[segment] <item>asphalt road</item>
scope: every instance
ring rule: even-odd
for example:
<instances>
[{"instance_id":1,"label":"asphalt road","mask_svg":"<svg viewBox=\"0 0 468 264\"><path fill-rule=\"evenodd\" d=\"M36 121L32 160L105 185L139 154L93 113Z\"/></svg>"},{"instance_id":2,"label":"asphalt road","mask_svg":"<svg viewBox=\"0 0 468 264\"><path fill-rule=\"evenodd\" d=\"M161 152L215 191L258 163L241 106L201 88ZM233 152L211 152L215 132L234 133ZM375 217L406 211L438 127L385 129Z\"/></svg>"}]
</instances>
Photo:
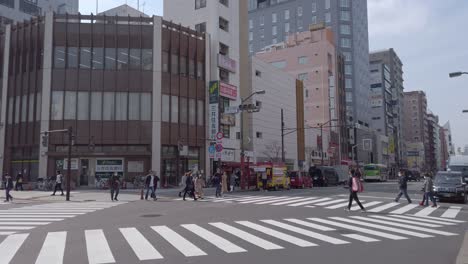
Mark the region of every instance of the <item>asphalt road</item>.
<instances>
[{"instance_id":1,"label":"asphalt road","mask_svg":"<svg viewBox=\"0 0 468 264\"><path fill-rule=\"evenodd\" d=\"M72 264L93 263L120 263L124 264L141 263L206 263L210 264L247 263L319 263L323 264L352 263L372 264L377 263L422 263L429 264L454 263L465 233L468 206L459 204L442 204L436 209L418 207L417 203L422 195L419 191L421 183L410 183L409 192L415 202L409 206L404 199L398 205L392 201L396 193L396 182L366 184L361 199L369 212L363 214L359 211L345 212L343 204L347 202L348 191L342 187L320 188L272 192L246 192L230 194L223 199L206 199L202 201L180 201L175 195L167 195L155 202L150 201L63 203L35 203L14 205L0 211L0 231L15 233L8 235L0 235L0 264L7 263L68 263ZM29 229L15 230L20 224Z\"/></svg>"}]
</instances>

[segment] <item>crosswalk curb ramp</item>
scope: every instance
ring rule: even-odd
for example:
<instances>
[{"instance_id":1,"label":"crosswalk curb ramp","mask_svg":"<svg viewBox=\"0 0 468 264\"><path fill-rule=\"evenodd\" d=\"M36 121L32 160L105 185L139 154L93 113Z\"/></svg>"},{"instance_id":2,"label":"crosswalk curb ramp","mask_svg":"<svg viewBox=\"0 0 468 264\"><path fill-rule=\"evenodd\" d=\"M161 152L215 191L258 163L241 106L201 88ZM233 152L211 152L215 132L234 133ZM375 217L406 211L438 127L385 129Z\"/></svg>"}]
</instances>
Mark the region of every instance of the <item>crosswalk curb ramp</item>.
<instances>
[{"instance_id":1,"label":"crosswalk curb ramp","mask_svg":"<svg viewBox=\"0 0 468 264\"><path fill-rule=\"evenodd\" d=\"M265 219L253 221L213 222L201 224L187 224L172 226L162 225L146 227L126 227L118 228L118 233L111 230L96 229L70 232L62 231L39 234L18 233L7 236L0 242L0 264L15 263L15 259L22 254L34 254L36 264L67 263L67 250L86 250L78 253L83 259L72 259L78 263L123 263L117 257L125 254L127 262L134 263L141 261L170 259L176 257L192 258L218 254L247 254L254 251L263 251L282 250L292 247L309 248L327 246L344 246L355 243L376 243L386 240L430 239L436 236L449 237L458 236L450 229L466 221L436 217L423 217L411 215L370 215L319 218L313 217L302 219L293 218L279 219ZM39 239L40 243L34 243L34 249L30 245L23 250L23 245L27 239ZM126 244L113 249L114 241L120 241ZM83 242L84 246L76 245ZM73 241L73 245L68 244Z\"/></svg>"}]
</instances>

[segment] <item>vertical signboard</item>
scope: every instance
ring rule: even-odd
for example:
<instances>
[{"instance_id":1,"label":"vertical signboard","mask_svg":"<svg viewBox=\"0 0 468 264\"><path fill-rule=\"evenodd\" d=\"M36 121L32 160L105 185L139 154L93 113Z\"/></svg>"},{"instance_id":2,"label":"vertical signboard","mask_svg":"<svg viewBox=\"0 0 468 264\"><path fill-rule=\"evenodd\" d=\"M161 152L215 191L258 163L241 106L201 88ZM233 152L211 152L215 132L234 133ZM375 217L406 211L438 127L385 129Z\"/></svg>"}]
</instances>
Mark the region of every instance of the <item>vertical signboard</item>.
<instances>
[{"instance_id":1,"label":"vertical signboard","mask_svg":"<svg viewBox=\"0 0 468 264\"><path fill-rule=\"evenodd\" d=\"M209 136L208 134L209 138L210 139L214 140L215 139L219 129L219 81L211 81L209 84Z\"/></svg>"}]
</instances>

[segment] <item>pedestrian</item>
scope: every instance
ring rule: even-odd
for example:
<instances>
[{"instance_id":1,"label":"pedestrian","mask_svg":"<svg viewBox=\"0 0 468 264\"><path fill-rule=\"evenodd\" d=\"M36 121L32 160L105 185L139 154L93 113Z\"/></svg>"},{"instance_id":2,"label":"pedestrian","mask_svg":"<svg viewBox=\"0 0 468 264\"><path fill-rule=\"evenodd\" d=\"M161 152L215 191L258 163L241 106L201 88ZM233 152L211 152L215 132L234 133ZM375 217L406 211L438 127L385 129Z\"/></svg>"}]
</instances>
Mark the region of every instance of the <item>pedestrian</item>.
<instances>
[{"instance_id":1,"label":"pedestrian","mask_svg":"<svg viewBox=\"0 0 468 264\"><path fill-rule=\"evenodd\" d=\"M109 181L109 185L111 197L112 202L113 200L118 201L118 196L120 188L120 180L119 176L117 172L114 173L114 174L110 176Z\"/></svg>"},{"instance_id":2,"label":"pedestrian","mask_svg":"<svg viewBox=\"0 0 468 264\"><path fill-rule=\"evenodd\" d=\"M423 198L421 202L419 204L420 206L424 206L426 202L426 198L427 200L428 198L426 194L426 193L425 189L426 191L427 178L428 178L426 174L423 175L424 179L423 186L421 190L423 193Z\"/></svg>"},{"instance_id":3,"label":"pedestrian","mask_svg":"<svg viewBox=\"0 0 468 264\"><path fill-rule=\"evenodd\" d=\"M65 195L64 194L62 187L63 177L63 176L60 171L57 171L56 179L56 183L54 188L54 192L53 192L52 196L55 196L56 191L59 190L61 191L61 196Z\"/></svg>"},{"instance_id":4,"label":"pedestrian","mask_svg":"<svg viewBox=\"0 0 468 264\"><path fill-rule=\"evenodd\" d=\"M192 173L190 173L187 175L186 182L186 187L184 192L183 199L185 201L186 195L188 192L190 197L191 195L196 202L197 199L195 193L194 179L193 178Z\"/></svg>"},{"instance_id":5,"label":"pedestrian","mask_svg":"<svg viewBox=\"0 0 468 264\"><path fill-rule=\"evenodd\" d=\"M187 171L181 178L181 180L180 184L181 188L179 192L179 197L182 197L182 192L184 192L186 188L186 181L188 173Z\"/></svg>"},{"instance_id":6,"label":"pedestrian","mask_svg":"<svg viewBox=\"0 0 468 264\"><path fill-rule=\"evenodd\" d=\"M361 209L362 212L366 212L365 208L364 208L359 200L357 193L363 191L363 186L360 180L359 173L353 169L350 172L348 183L349 188L350 192L348 207L345 208L346 211L350 211L353 199L354 199Z\"/></svg>"},{"instance_id":7,"label":"pedestrian","mask_svg":"<svg viewBox=\"0 0 468 264\"><path fill-rule=\"evenodd\" d=\"M19 172L16 177L15 191L18 191L19 188L21 191L24 191L23 186L23 177L21 172Z\"/></svg>"},{"instance_id":8,"label":"pedestrian","mask_svg":"<svg viewBox=\"0 0 468 264\"><path fill-rule=\"evenodd\" d=\"M266 173L262 173L261 176L263 190L266 191L268 190L267 181L268 183L268 177Z\"/></svg>"},{"instance_id":9,"label":"pedestrian","mask_svg":"<svg viewBox=\"0 0 468 264\"><path fill-rule=\"evenodd\" d=\"M212 181L213 185L215 188L215 194L216 198L221 197L221 176L219 172L219 170L213 177Z\"/></svg>"},{"instance_id":10,"label":"pedestrian","mask_svg":"<svg viewBox=\"0 0 468 264\"><path fill-rule=\"evenodd\" d=\"M427 174L424 188L425 194L425 206L428 206L429 204L429 199L431 200L433 204L432 207L437 207L436 199L435 198L433 194L433 184L432 175L428 174Z\"/></svg>"},{"instance_id":11,"label":"pedestrian","mask_svg":"<svg viewBox=\"0 0 468 264\"><path fill-rule=\"evenodd\" d=\"M6 199L5 202L13 201L13 197L11 196L10 192L13 188L13 181L11 176L7 173L6 172L5 179L5 183L4 181L5 187L5 195Z\"/></svg>"},{"instance_id":12,"label":"pedestrian","mask_svg":"<svg viewBox=\"0 0 468 264\"><path fill-rule=\"evenodd\" d=\"M146 191L145 200L148 200L149 193L151 190L151 194L150 196L155 202L157 199L156 194L156 190L159 179L159 177L155 175L151 170L150 172L146 177L145 183L146 185Z\"/></svg>"},{"instance_id":13,"label":"pedestrian","mask_svg":"<svg viewBox=\"0 0 468 264\"><path fill-rule=\"evenodd\" d=\"M222 184L222 193L221 193L224 198L224 194L228 192L228 179L227 172L224 172L222 176L221 182Z\"/></svg>"},{"instance_id":14,"label":"pedestrian","mask_svg":"<svg viewBox=\"0 0 468 264\"><path fill-rule=\"evenodd\" d=\"M230 176L230 192L234 192L235 185L236 179L236 173L235 175L234 170Z\"/></svg>"},{"instance_id":15,"label":"pedestrian","mask_svg":"<svg viewBox=\"0 0 468 264\"><path fill-rule=\"evenodd\" d=\"M195 181L195 193L199 199L204 199L204 194L203 189L205 186L205 182L201 174L202 173L199 173L196 178Z\"/></svg>"},{"instance_id":16,"label":"pedestrian","mask_svg":"<svg viewBox=\"0 0 468 264\"><path fill-rule=\"evenodd\" d=\"M399 188L400 192L399 193L395 199L395 203L396 201L397 203L403 194L406 198L409 204L412 203L412 202L407 192L407 183L408 179L406 174L402 171L399 171L398 175L399 179Z\"/></svg>"}]
</instances>

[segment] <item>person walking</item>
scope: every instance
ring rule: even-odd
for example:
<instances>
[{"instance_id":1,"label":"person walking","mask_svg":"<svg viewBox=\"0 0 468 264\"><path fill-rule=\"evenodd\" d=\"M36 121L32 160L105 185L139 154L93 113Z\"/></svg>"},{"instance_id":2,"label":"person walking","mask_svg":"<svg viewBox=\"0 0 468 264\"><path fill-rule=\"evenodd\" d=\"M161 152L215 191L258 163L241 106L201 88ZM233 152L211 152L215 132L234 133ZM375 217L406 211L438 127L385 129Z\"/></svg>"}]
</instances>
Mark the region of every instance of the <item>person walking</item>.
<instances>
[{"instance_id":1,"label":"person walking","mask_svg":"<svg viewBox=\"0 0 468 264\"><path fill-rule=\"evenodd\" d=\"M433 184L432 175L428 174L426 178L424 192L425 190L425 206L428 206L429 204L429 199L431 200L433 204L432 207L437 207L437 203L435 198L433 194Z\"/></svg>"},{"instance_id":2,"label":"person walking","mask_svg":"<svg viewBox=\"0 0 468 264\"><path fill-rule=\"evenodd\" d=\"M155 201L157 200L156 193L155 194L156 190L157 183L159 179L160 178L157 178L151 170L150 172L146 177L145 183L146 187L146 189L145 200L149 200L148 199L149 194L151 198ZM151 195L150 193L151 191Z\"/></svg>"},{"instance_id":3,"label":"person walking","mask_svg":"<svg viewBox=\"0 0 468 264\"><path fill-rule=\"evenodd\" d=\"M234 170L230 176L230 192L234 192L236 179L236 174L234 172Z\"/></svg>"},{"instance_id":4,"label":"person walking","mask_svg":"<svg viewBox=\"0 0 468 264\"><path fill-rule=\"evenodd\" d=\"M21 191L24 191L23 186L23 177L21 172L19 172L16 177L15 191L18 191L19 188Z\"/></svg>"},{"instance_id":5,"label":"person walking","mask_svg":"<svg viewBox=\"0 0 468 264\"><path fill-rule=\"evenodd\" d=\"M118 196L120 188L120 180L119 176L117 172L115 172L109 179L109 185L111 197L112 202L113 200L118 201Z\"/></svg>"},{"instance_id":6,"label":"person walking","mask_svg":"<svg viewBox=\"0 0 468 264\"><path fill-rule=\"evenodd\" d=\"M424 176L424 180L422 189L421 190L423 193L423 198L421 202L418 204L421 206L425 206L426 200L427 199L428 199L427 195L426 194L426 190L427 178L428 178L426 174Z\"/></svg>"},{"instance_id":7,"label":"person walking","mask_svg":"<svg viewBox=\"0 0 468 264\"><path fill-rule=\"evenodd\" d=\"M5 202L13 201L13 197L11 196L10 192L13 188L13 181L11 176L7 173L6 172L5 179L5 183L4 181L5 187L5 195L6 199Z\"/></svg>"},{"instance_id":8,"label":"person walking","mask_svg":"<svg viewBox=\"0 0 468 264\"><path fill-rule=\"evenodd\" d=\"M57 171L56 179L56 183L54 188L54 192L53 192L52 196L55 196L56 191L59 190L61 191L61 196L65 195L64 194L62 187L63 177L63 176L60 171Z\"/></svg>"},{"instance_id":9,"label":"person walking","mask_svg":"<svg viewBox=\"0 0 468 264\"><path fill-rule=\"evenodd\" d=\"M224 172L222 176L222 180L221 180L222 185L222 189L221 196L224 197L224 194L228 192L228 179L227 172Z\"/></svg>"},{"instance_id":10,"label":"person walking","mask_svg":"<svg viewBox=\"0 0 468 264\"><path fill-rule=\"evenodd\" d=\"M215 188L215 194L216 198L221 197L221 176L219 172L218 172L213 176L212 183Z\"/></svg>"},{"instance_id":11,"label":"person walking","mask_svg":"<svg viewBox=\"0 0 468 264\"><path fill-rule=\"evenodd\" d=\"M205 183L205 182L200 173L198 173L197 177L195 179L195 195L196 195L198 199L205 199L203 198L204 196L203 190Z\"/></svg>"},{"instance_id":12,"label":"person walking","mask_svg":"<svg viewBox=\"0 0 468 264\"><path fill-rule=\"evenodd\" d=\"M400 192L399 193L395 199L395 203L396 201L397 203L403 194L406 198L409 204L412 203L412 202L407 192L407 183L408 179L406 174L402 171L401 170L398 174L399 178L399 188Z\"/></svg>"},{"instance_id":13,"label":"person walking","mask_svg":"<svg viewBox=\"0 0 468 264\"><path fill-rule=\"evenodd\" d=\"M262 173L261 176L263 190L266 191L268 190L268 186L267 185L268 181L268 177L266 173Z\"/></svg>"},{"instance_id":14,"label":"person walking","mask_svg":"<svg viewBox=\"0 0 468 264\"><path fill-rule=\"evenodd\" d=\"M193 178L192 173L190 173L187 175L186 182L186 187L184 192L183 199L185 202L186 194L189 193L189 197L191 195L195 202L197 199L195 193L194 179Z\"/></svg>"},{"instance_id":15,"label":"person walking","mask_svg":"<svg viewBox=\"0 0 468 264\"><path fill-rule=\"evenodd\" d=\"M357 193L363 191L363 187L361 182L360 180L359 173L353 169L350 172L348 183L349 188L350 192L348 207L345 208L346 211L350 211L353 199L354 199L361 209L362 212L366 212L365 208L364 208L359 200Z\"/></svg>"},{"instance_id":16,"label":"person walking","mask_svg":"<svg viewBox=\"0 0 468 264\"><path fill-rule=\"evenodd\" d=\"M187 171L181 178L181 180L180 184L181 188L179 192L179 197L182 197L182 192L184 192L186 188L186 181L188 173Z\"/></svg>"}]
</instances>

